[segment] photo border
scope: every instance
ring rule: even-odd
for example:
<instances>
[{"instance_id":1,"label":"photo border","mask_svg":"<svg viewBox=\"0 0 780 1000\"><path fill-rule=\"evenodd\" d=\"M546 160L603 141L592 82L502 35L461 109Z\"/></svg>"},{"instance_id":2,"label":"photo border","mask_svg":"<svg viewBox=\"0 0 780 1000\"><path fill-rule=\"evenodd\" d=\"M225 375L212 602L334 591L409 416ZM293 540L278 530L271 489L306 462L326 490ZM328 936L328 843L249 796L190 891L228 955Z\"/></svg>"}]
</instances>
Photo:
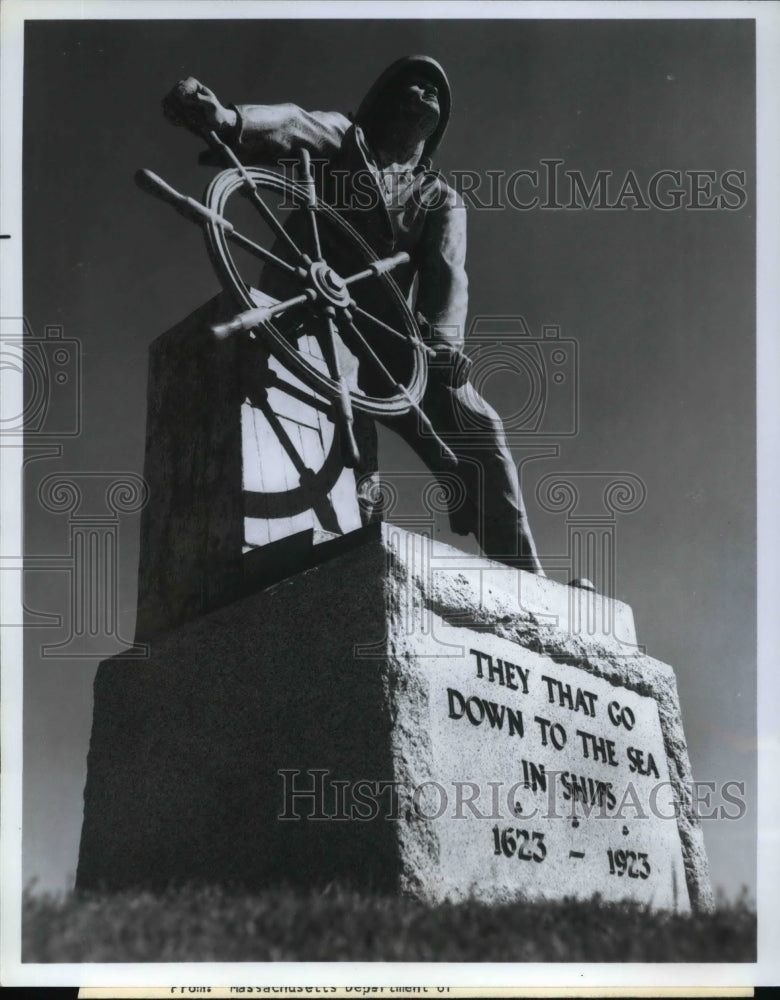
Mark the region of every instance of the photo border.
<instances>
[{"instance_id":1,"label":"photo border","mask_svg":"<svg viewBox=\"0 0 780 1000\"><path fill-rule=\"evenodd\" d=\"M401 985L509 987L521 983L537 986L711 986L770 985L780 981L780 959L774 935L780 920L780 907L771 886L780 884L780 743L777 720L780 715L780 685L774 657L780 635L777 601L780 591L780 537L775 498L780 488L777 385L780 380L778 245L780 230L780 126L778 122L780 11L779 3L724 3L629 2L623 3L493 3L488 8L491 18L605 19L754 19L756 23L757 134L758 612L758 776L758 961L754 964L642 964L248 963L21 964L22 628L2 630L2 763L0 956L3 985L229 986L260 982L270 985ZM0 11L1 76L0 231L11 235L0 247L0 316L22 316L22 88L24 19L146 19L333 18L485 18L487 4L465 0L455 5L436 2L256 2L205 0L121 3L102 0L5 0ZM0 448L0 551L4 556L22 552L21 447L5 440ZM21 619L21 574L0 573L0 599L3 618ZM2 405L10 412L21 412L21 383L4 376Z\"/></svg>"}]
</instances>

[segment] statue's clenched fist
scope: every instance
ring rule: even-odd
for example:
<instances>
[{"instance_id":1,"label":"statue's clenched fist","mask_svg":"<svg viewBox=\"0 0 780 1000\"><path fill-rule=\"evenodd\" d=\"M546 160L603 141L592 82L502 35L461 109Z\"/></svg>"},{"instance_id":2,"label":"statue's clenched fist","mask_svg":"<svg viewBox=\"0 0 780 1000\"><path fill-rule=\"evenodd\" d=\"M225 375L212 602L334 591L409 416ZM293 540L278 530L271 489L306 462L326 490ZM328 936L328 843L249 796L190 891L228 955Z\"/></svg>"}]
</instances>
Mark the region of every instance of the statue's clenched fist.
<instances>
[{"instance_id":1,"label":"statue's clenched fist","mask_svg":"<svg viewBox=\"0 0 780 1000\"><path fill-rule=\"evenodd\" d=\"M174 125L182 125L199 134L212 130L220 134L234 129L237 124L237 114L235 110L223 106L213 92L192 76L178 82L164 98L162 103L164 114Z\"/></svg>"}]
</instances>

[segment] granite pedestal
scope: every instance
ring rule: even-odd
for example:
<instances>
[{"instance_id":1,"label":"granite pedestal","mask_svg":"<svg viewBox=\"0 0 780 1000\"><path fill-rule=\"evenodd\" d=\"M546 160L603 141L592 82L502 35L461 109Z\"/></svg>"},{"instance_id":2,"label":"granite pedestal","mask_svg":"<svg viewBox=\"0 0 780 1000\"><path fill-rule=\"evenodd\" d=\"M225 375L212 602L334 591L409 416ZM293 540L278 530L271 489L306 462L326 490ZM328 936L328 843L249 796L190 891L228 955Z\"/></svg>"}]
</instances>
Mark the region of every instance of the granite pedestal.
<instances>
[{"instance_id":1,"label":"granite pedestal","mask_svg":"<svg viewBox=\"0 0 780 1000\"><path fill-rule=\"evenodd\" d=\"M337 882L368 890L403 892L431 901L472 897L489 901L572 896L636 899L661 908L708 908L712 900L701 830L691 808L690 771L673 670L637 648L629 607L482 559L383 523L323 545L318 564L157 637L148 662L108 660L98 670L77 884L82 888L215 882L258 888L283 883L312 887ZM573 621L599 625L574 631Z\"/></svg>"}]
</instances>

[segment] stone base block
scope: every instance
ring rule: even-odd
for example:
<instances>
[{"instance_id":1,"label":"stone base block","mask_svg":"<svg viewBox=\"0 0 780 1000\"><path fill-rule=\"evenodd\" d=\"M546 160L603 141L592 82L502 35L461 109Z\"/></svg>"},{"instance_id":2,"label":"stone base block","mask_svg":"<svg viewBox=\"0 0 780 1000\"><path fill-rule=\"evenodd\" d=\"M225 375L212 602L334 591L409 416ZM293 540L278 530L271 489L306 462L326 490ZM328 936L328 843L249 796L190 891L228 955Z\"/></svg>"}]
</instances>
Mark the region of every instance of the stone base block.
<instances>
[{"instance_id":1,"label":"stone base block","mask_svg":"<svg viewBox=\"0 0 780 1000\"><path fill-rule=\"evenodd\" d=\"M659 907L707 908L712 900L702 835L691 808L691 777L672 668L644 655L635 644L630 608L602 604L602 632L572 630L572 601L594 596L468 555L386 524L364 529L355 548L157 638L148 662L108 659L98 670L77 884L80 888L150 886L197 880L260 888L277 882L316 887L335 881L372 890L410 893L426 900L551 898L567 895L633 898Z\"/></svg>"}]
</instances>

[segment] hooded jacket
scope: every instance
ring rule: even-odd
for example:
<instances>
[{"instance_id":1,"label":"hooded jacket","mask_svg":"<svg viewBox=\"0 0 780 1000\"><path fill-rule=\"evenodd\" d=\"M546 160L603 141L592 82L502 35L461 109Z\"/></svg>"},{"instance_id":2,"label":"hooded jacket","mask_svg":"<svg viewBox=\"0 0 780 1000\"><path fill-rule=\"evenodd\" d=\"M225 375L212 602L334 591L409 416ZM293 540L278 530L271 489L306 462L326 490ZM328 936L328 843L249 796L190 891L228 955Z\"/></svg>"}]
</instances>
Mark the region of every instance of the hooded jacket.
<instances>
[{"instance_id":1,"label":"hooded jacket","mask_svg":"<svg viewBox=\"0 0 780 1000\"><path fill-rule=\"evenodd\" d=\"M422 317L423 335L435 348L462 349L468 299L465 266L466 236L466 207L460 198L430 166L430 160L442 141L449 119L451 100L449 84L439 63L427 56L410 56L393 63L379 76L360 104L353 121L339 112L306 111L293 104L267 105L237 105L238 125L231 143L244 164L268 165L293 157L304 147L321 169L315 171L323 200L334 206L382 258L403 250L410 254L410 264L394 269L393 276L403 293L409 298L415 277L417 281L414 309ZM380 188L368 136L400 78L412 72L435 80L439 94L440 117L436 128L425 144L422 157L413 171L413 182L387 196ZM338 270L338 261L326 254L328 261Z\"/></svg>"},{"instance_id":2,"label":"hooded jacket","mask_svg":"<svg viewBox=\"0 0 780 1000\"><path fill-rule=\"evenodd\" d=\"M363 99L355 116L355 123L366 131L370 129L371 122L377 114L381 115L383 98L392 92L399 80L413 74L424 77L436 85L438 90L440 114L437 127L425 143L422 156L430 161L441 143L449 121L451 104L451 90L444 70L437 61L427 56L420 55L401 58L389 66L374 83Z\"/></svg>"}]
</instances>

